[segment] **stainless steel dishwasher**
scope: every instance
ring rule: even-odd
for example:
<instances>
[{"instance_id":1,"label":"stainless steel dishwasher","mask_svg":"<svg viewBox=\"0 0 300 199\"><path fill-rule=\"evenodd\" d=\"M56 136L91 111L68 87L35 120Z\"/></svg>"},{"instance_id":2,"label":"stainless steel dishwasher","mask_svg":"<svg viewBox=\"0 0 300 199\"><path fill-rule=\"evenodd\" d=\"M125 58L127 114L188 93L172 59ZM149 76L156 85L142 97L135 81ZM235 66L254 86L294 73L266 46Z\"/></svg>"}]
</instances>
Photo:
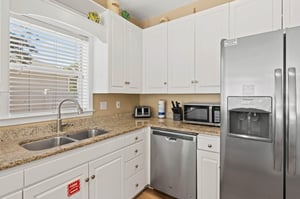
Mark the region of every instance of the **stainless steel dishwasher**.
<instances>
[{"instance_id":1,"label":"stainless steel dishwasher","mask_svg":"<svg viewBox=\"0 0 300 199\"><path fill-rule=\"evenodd\" d=\"M188 134L176 131L165 130L159 129L152 129L151 136L151 179L150 186L155 189L163 192L171 196L181 199L196 199L196 193L197 187L196 180L196 152L197 148L196 143L196 134Z\"/></svg>"}]
</instances>

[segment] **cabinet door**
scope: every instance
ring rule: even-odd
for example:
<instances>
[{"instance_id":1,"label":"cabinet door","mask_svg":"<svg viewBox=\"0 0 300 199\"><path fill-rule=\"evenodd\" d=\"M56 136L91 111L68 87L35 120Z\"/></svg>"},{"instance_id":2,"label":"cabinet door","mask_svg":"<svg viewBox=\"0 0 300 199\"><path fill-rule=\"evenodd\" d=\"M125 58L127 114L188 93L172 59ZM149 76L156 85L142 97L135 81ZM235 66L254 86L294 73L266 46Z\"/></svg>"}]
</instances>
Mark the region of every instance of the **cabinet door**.
<instances>
[{"instance_id":1,"label":"cabinet door","mask_svg":"<svg viewBox=\"0 0 300 199\"><path fill-rule=\"evenodd\" d=\"M91 179L90 184L90 199L122 199L124 195L123 187L124 181L124 171L123 155L121 150L117 152L113 153L92 162L89 165Z\"/></svg>"},{"instance_id":2,"label":"cabinet door","mask_svg":"<svg viewBox=\"0 0 300 199\"><path fill-rule=\"evenodd\" d=\"M88 182L85 181L88 177L88 164L81 166L60 174L52 178L50 178L41 182L24 189L24 196L23 194L24 199L55 199L53 198L62 199L88 199Z\"/></svg>"},{"instance_id":3,"label":"cabinet door","mask_svg":"<svg viewBox=\"0 0 300 199\"><path fill-rule=\"evenodd\" d=\"M300 11L299 13L300 7L300 1L298 0L284 0L283 3L284 8L283 11L283 18L284 28L291 27L293 27L300 26Z\"/></svg>"},{"instance_id":4,"label":"cabinet door","mask_svg":"<svg viewBox=\"0 0 300 199\"><path fill-rule=\"evenodd\" d=\"M194 15L190 15L185 17L174 20L168 23L168 93L194 93L194 85L192 82L194 81L195 57L195 50Z\"/></svg>"},{"instance_id":5,"label":"cabinet door","mask_svg":"<svg viewBox=\"0 0 300 199\"><path fill-rule=\"evenodd\" d=\"M142 82L142 29L128 22L127 24L126 22L126 36L124 49L125 69L125 80L127 88L127 92L132 93L136 93L141 92Z\"/></svg>"},{"instance_id":6,"label":"cabinet door","mask_svg":"<svg viewBox=\"0 0 300 199\"><path fill-rule=\"evenodd\" d=\"M18 192L5 196L1 197L1 199L22 199L22 191L18 191Z\"/></svg>"},{"instance_id":7,"label":"cabinet door","mask_svg":"<svg viewBox=\"0 0 300 199\"><path fill-rule=\"evenodd\" d=\"M111 85L111 90L117 92L122 91L126 85L125 82L125 75L124 70L125 72L124 56L123 51L125 43L125 37L126 25L124 20L119 16L113 13L110 13L111 19L111 24L110 41L109 39L110 45L110 63L111 69L110 73L111 73L110 79Z\"/></svg>"},{"instance_id":8,"label":"cabinet door","mask_svg":"<svg viewBox=\"0 0 300 199\"><path fill-rule=\"evenodd\" d=\"M200 199L219 199L219 173L220 165L219 160L220 156L219 153L210 152L199 150L197 152L197 198Z\"/></svg>"},{"instance_id":9,"label":"cabinet door","mask_svg":"<svg viewBox=\"0 0 300 199\"><path fill-rule=\"evenodd\" d=\"M144 68L143 75L144 79L143 86L143 92L148 93L167 93L167 23L163 23L143 30L143 64Z\"/></svg>"},{"instance_id":10,"label":"cabinet door","mask_svg":"<svg viewBox=\"0 0 300 199\"><path fill-rule=\"evenodd\" d=\"M228 3L223 5L219 6L196 14L196 20L195 24L196 32L196 81L197 79L196 88L196 92L201 93L220 93L220 44L221 40L229 37L229 25L228 21L229 9Z\"/></svg>"},{"instance_id":11,"label":"cabinet door","mask_svg":"<svg viewBox=\"0 0 300 199\"><path fill-rule=\"evenodd\" d=\"M281 0L236 0L230 3L230 37L233 38L241 37L256 34L270 31L277 30L281 28Z\"/></svg>"}]
</instances>

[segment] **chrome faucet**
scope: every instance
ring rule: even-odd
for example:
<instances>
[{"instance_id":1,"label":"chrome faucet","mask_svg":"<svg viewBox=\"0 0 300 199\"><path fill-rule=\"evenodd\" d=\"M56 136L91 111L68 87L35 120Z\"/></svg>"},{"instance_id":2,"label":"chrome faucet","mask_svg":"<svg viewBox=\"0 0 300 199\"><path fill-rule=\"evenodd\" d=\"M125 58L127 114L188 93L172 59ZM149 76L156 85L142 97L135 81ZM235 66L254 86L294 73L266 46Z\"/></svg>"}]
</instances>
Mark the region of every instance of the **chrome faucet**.
<instances>
[{"instance_id":1,"label":"chrome faucet","mask_svg":"<svg viewBox=\"0 0 300 199\"><path fill-rule=\"evenodd\" d=\"M82 114L83 112L83 110L77 100L71 99L65 99L61 101L58 106L58 110L57 125L57 133L60 133L62 128L61 110L62 104L65 102L70 101L68 102L72 102L76 105L77 109L77 113L79 114Z\"/></svg>"}]
</instances>

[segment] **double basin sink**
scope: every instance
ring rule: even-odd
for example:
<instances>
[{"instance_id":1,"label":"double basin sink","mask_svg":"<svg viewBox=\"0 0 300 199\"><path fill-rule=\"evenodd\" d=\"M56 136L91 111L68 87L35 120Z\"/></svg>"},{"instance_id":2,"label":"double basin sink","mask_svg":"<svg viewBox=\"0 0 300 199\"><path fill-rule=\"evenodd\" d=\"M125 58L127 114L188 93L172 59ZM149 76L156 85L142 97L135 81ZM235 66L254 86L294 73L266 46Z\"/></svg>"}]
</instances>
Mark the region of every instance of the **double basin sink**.
<instances>
[{"instance_id":1,"label":"double basin sink","mask_svg":"<svg viewBox=\"0 0 300 199\"><path fill-rule=\"evenodd\" d=\"M86 130L75 132L77 133L68 134L65 136L59 136L51 138L44 139L27 143L20 145L24 148L31 151L38 151L46 149L48 149L56 147L75 142L93 137L102 135L107 133L110 132L102 129L88 129L90 130Z\"/></svg>"}]
</instances>

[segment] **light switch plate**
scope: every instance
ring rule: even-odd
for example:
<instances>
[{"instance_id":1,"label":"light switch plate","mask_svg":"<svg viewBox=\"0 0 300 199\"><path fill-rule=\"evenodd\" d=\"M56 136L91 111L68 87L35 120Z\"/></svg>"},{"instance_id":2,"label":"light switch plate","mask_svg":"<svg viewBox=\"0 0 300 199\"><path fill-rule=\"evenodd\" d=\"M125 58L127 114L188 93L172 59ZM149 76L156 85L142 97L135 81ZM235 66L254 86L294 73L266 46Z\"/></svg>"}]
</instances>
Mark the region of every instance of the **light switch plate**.
<instances>
[{"instance_id":1,"label":"light switch plate","mask_svg":"<svg viewBox=\"0 0 300 199\"><path fill-rule=\"evenodd\" d=\"M120 101L116 101L116 108L119 109L120 109Z\"/></svg>"}]
</instances>

